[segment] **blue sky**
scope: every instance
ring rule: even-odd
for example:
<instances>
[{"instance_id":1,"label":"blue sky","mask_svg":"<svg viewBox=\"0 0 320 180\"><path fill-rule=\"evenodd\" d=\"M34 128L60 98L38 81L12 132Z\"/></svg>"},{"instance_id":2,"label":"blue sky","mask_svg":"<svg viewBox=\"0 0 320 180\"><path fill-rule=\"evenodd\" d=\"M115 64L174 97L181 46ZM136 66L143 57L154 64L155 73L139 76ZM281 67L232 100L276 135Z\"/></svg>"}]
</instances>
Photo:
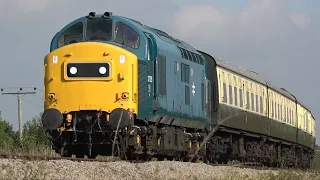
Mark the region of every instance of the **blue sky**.
<instances>
[{"instance_id":1,"label":"blue sky","mask_svg":"<svg viewBox=\"0 0 320 180\"><path fill-rule=\"evenodd\" d=\"M34 86L39 89L36 95L25 96L23 102L23 122L29 120L42 110L43 100L43 58L48 53L51 39L57 31L69 22L92 11L100 12L111 11L115 13L133 18L151 26L161 29L174 36L187 42L196 47L239 66L256 71L262 77L278 86L285 88L295 95L310 108L316 119L320 119L320 113L317 108L320 97L318 90L320 86L319 78L320 57L318 47L320 47L319 26L319 17L320 11L316 11L320 1L284 0L200 0L196 1L186 0L177 0L149 1L145 0L127 1L122 0L114 1L98 0L94 1L78 0L0 0L0 19L2 23L0 30L0 51L2 64L0 68L0 86ZM7 119L17 130L17 101L15 96L0 96L0 108L3 117ZM19 89L7 89L7 91L15 91ZM320 130L317 130L317 135L320 135Z\"/></svg>"},{"instance_id":2,"label":"blue sky","mask_svg":"<svg viewBox=\"0 0 320 180\"><path fill-rule=\"evenodd\" d=\"M314 0L309 0L305 1L301 0L287 0L288 7L301 12L310 13L314 15L319 16L319 9L320 1Z\"/></svg>"}]
</instances>

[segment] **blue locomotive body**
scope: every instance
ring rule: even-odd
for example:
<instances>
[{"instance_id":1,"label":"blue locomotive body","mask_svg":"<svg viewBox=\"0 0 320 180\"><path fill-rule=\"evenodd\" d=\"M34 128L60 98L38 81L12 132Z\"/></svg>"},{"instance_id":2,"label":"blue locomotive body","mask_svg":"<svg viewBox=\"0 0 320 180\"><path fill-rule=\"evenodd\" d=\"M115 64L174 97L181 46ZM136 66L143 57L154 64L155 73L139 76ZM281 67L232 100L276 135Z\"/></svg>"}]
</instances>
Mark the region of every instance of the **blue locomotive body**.
<instances>
[{"instance_id":1,"label":"blue locomotive body","mask_svg":"<svg viewBox=\"0 0 320 180\"><path fill-rule=\"evenodd\" d=\"M166 124L170 124L190 128L203 129L209 126L206 120L206 103L205 98L207 83L206 68L207 64L200 53L190 45L180 40L175 39L163 31L143 25L137 21L122 17L118 17L131 27L137 31L145 43L141 44L141 52L130 51L135 52L139 59L139 108L138 119L147 119L148 121L159 122Z\"/></svg>"},{"instance_id":2,"label":"blue locomotive body","mask_svg":"<svg viewBox=\"0 0 320 180\"><path fill-rule=\"evenodd\" d=\"M207 79L205 71L206 63L202 55L190 45L180 40L175 39L166 33L154 28L146 26L135 20L120 16L112 15L107 19L111 19L115 25L112 31L116 32L120 24L128 29L138 37L138 44L134 47L118 40L117 34L113 32L112 39L103 42L121 47L133 53L138 57L139 65L138 79L139 91L138 119L142 119L155 122L161 120L162 123L179 125L189 128L197 128L202 129L207 127L205 101L205 90L207 85L206 80ZM51 43L50 52L54 50L68 44L65 39L65 44L59 42L58 37L72 29L77 24L83 24L83 27L88 26L86 19L89 17L85 16L72 21L59 32L54 37ZM77 42L87 41L85 34L84 37L79 37ZM100 17L104 15L96 15L92 18Z\"/></svg>"}]
</instances>

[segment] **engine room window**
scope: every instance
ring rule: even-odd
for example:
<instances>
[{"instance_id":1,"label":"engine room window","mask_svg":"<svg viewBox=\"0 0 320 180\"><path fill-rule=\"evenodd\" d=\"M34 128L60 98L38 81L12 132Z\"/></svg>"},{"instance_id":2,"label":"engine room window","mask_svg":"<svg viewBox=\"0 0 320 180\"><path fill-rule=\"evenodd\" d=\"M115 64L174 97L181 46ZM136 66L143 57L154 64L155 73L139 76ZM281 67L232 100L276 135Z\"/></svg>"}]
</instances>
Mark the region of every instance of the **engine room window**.
<instances>
[{"instance_id":1,"label":"engine room window","mask_svg":"<svg viewBox=\"0 0 320 180\"><path fill-rule=\"evenodd\" d=\"M115 42L122 44L124 44L132 48L139 48L140 37L138 33L133 30L133 29L126 25L120 22L117 22L115 25Z\"/></svg>"},{"instance_id":2,"label":"engine room window","mask_svg":"<svg viewBox=\"0 0 320 180\"><path fill-rule=\"evenodd\" d=\"M88 19L87 22L86 34L86 38L88 41L92 41L96 40L101 41L107 41L111 40L112 34L112 20L110 19L98 18L94 18L96 19Z\"/></svg>"},{"instance_id":3,"label":"engine room window","mask_svg":"<svg viewBox=\"0 0 320 180\"><path fill-rule=\"evenodd\" d=\"M83 40L83 23L80 22L73 25L63 32L58 39L58 47L61 47L70 44L80 42L84 41Z\"/></svg>"},{"instance_id":4,"label":"engine room window","mask_svg":"<svg viewBox=\"0 0 320 180\"><path fill-rule=\"evenodd\" d=\"M181 81L186 83L190 83L190 66L186 64L182 63L181 64Z\"/></svg>"}]
</instances>

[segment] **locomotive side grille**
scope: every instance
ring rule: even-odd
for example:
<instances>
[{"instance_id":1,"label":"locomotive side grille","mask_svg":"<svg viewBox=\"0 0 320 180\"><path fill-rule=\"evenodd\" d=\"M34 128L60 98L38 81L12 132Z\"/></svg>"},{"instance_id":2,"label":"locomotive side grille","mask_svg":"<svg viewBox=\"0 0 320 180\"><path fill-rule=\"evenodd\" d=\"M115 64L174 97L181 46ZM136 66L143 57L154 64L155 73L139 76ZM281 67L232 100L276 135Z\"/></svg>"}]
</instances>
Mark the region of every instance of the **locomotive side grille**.
<instances>
[{"instance_id":1,"label":"locomotive side grille","mask_svg":"<svg viewBox=\"0 0 320 180\"><path fill-rule=\"evenodd\" d=\"M138 89L139 103L142 104L146 104L146 86L147 78L147 74L146 70L147 72L146 64L144 63L145 62L139 61L138 68L138 83L139 91Z\"/></svg>"}]
</instances>

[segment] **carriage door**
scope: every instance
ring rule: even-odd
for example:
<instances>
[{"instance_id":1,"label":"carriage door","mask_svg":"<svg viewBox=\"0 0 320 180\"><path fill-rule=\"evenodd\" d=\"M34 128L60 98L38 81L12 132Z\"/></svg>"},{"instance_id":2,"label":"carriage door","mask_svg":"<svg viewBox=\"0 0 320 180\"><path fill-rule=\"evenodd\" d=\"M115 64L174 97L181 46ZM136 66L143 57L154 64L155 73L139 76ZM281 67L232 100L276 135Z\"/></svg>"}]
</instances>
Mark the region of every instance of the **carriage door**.
<instances>
[{"instance_id":1,"label":"carriage door","mask_svg":"<svg viewBox=\"0 0 320 180\"><path fill-rule=\"evenodd\" d=\"M145 33L147 38L147 48L148 46L147 55L147 65L148 69L147 71L148 77L147 82L148 80L148 85L147 100L149 105L153 105L151 106L147 106L150 107L149 112L153 112L158 109L157 96L157 70L157 59L156 61L157 53L157 46L154 38L151 34L147 33Z\"/></svg>"}]
</instances>

